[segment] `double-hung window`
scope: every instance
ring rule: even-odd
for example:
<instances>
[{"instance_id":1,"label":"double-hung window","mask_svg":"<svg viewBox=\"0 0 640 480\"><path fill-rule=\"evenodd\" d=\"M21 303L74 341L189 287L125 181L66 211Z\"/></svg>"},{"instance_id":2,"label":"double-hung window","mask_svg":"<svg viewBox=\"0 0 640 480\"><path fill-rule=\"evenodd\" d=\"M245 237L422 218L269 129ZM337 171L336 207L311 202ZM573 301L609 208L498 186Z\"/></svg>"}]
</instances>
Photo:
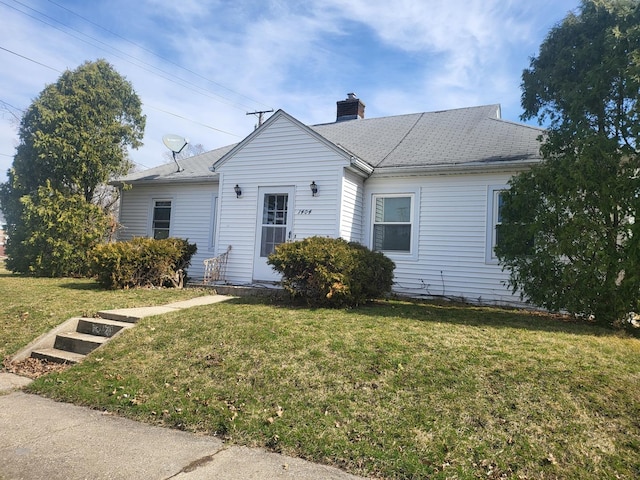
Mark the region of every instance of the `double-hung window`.
<instances>
[{"instance_id":1,"label":"double-hung window","mask_svg":"<svg viewBox=\"0 0 640 480\"><path fill-rule=\"evenodd\" d=\"M411 253L412 243L413 195L374 195L373 200L373 250L379 251L399 253Z\"/></svg>"},{"instance_id":2,"label":"double-hung window","mask_svg":"<svg viewBox=\"0 0 640 480\"><path fill-rule=\"evenodd\" d=\"M152 235L154 239L164 239L169 237L170 228L171 212L172 203L171 200L154 200L153 205L152 230Z\"/></svg>"},{"instance_id":3,"label":"double-hung window","mask_svg":"<svg viewBox=\"0 0 640 480\"><path fill-rule=\"evenodd\" d=\"M500 227L502 224L502 209L504 202L504 195L508 187L506 186L489 186L487 208L487 235L486 258L487 263L493 263L497 262L497 257L495 251L496 246L500 244Z\"/></svg>"}]
</instances>

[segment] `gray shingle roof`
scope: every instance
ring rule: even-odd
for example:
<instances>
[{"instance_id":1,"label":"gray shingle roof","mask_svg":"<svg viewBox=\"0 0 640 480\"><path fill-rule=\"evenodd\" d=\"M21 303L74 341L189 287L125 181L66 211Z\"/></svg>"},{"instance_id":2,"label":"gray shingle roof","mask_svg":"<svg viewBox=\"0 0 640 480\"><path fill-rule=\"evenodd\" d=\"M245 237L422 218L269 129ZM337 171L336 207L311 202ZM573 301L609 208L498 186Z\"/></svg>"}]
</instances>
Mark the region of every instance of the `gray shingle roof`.
<instances>
[{"instance_id":1,"label":"gray shingle roof","mask_svg":"<svg viewBox=\"0 0 640 480\"><path fill-rule=\"evenodd\" d=\"M538 137L545 132L541 129L500 119L500 106L496 104L476 107L367 119L353 120L310 126L313 131L375 168L381 170L409 167L421 168L462 166L472 164L501 164L505 162L532 162L540 160ZM117 182L153 182L195 181L217 177L209 168L235 147L235 144L220 148L180 161L184 171L177 173L175 163L171 162L142 172L134 173L122 178Z\"/></svg>"},{"instance_id":2,"label":"gray shingle roof","mask_svg":"<svg viewBox=\"0 0 640 480\"><path fill-rule=\"evenodd\" d=\"M179 161L180 166L185 170L177 173L177 165L174 161L140 172L136 172L120 178L114 183L122 183L169 182L200 181L208 178L212 179L217 178L217 174L209 170L213 163L217 161L232 149L236 144L234 144L216 149Z\"/></svg>"},{"instance_id":3,"label":"gray shingle roof","mask_svg":"<svg viewBox=\"0 0 640 480\"><path fill-rule=\"evenodd\" d=\"M465 164L474 162L533 161L540 159L538 138L544 131L538 128L506 121L499 119L499 104L451 110L348 121L309 127L331 142L339 145L375 168L392 167L412 167Z\"/></svg>"}]
</instances>

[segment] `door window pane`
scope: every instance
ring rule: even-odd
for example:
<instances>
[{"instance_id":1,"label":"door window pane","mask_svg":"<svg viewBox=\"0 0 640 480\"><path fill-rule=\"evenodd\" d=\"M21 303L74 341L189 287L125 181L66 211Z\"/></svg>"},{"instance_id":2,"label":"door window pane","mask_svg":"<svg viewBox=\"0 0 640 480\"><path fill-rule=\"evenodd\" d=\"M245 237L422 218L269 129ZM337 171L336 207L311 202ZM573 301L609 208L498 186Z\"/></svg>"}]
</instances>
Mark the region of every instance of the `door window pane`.
<instances>
[{"instance_id":1,"label":"door window pane","mask_svg":"<svg viewBox=\"0 0 640 480\"><path fill-rule=\"evenodd\" d=\"M287 211L288 195L284 194L278 195L269 194L265 195L263 213L263 225L271 225L275 224L282 225L286 225Z\"/></svg>"},{"instance_id":2,"label":"door window pane","mask_svg":"<svg viewBox=\"0 0 640 480\"><path fill-rule=\"evenodd\" d=\"M286 241L286 227L276 226L262 226L261 257L266 257L275 251L276 246Z\"/></svg>"},{"instance_id":3,"label":"door window pane","mask_svg":"<svg viewBox=\"0 0 640 480\"><path fill-rule=\"evenodd\" d=\"M261 234L261 257L266 257L274 251L276 246L286 241L287 228L288 198L288 194L266 194L264 198L263 217L263 224Z\"/></svg>"}]
</instances>

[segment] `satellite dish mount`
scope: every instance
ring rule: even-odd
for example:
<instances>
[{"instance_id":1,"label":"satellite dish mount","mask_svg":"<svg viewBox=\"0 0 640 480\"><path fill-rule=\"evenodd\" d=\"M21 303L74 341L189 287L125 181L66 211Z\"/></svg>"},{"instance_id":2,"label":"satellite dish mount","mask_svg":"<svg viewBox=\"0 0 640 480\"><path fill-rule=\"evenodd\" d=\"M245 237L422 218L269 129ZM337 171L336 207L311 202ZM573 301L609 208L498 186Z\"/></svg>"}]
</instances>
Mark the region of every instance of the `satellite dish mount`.
<instances>
[{"instance_id":1,"label":"satellite dish mount","mask_svg":"<svg viewBox=\"0 0 640 480\"><path fill-rule=\"evenodd\" d=\"M177 172L182 172L184 169L181 167L176 158L176 154L179 154L186 146L190 142L186 138L173 134L165 134L162 138L164 145L172 151L173 160L176 164L178 169Z\"/></svg>"}]
</instances>

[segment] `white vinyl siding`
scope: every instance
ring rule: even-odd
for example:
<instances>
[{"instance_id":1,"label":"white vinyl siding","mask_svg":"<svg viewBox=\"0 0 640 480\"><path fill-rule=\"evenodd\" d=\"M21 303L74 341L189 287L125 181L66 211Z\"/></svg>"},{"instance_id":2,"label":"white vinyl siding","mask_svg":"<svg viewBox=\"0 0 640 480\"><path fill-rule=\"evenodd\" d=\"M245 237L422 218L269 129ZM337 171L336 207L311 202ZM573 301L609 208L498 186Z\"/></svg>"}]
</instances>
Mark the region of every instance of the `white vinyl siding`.
<instances>
[{"instance_id":1,"label":"white vinyl siding","mask_svg":"<svg viewBox=\"0 0 640 480\"><path fill-rule=\"evenodd\" d=\"M253 282L253 269L256 243L261 239L257 231L259 203L259 188L275 191L280 187L293 187L291 241L299 240L312 236L337 237L340 233L340 198L342 194L342 180L344 169L348 162L343 156L301 127L283 116L277 119L240 148L221 165L217 169L222 187L219 198L218 244L220 249L226 249L228 245L232 246L232 252L227 265L227 278L231 283L243 284ZM242 196L237 199L233 188L237 183L242 190ZM318 190L316 197L312 195L310 185L314 181Z\"/></svg>"},{"instance_id":2,"label":"white vinyl siding","mask_svg":"<svg viewBox=\"0 0 640 480\"><path fill-rule=\"evenodd\" d=\"M214 224L215 212L212 210L215 204L214 199L217 195L218 183L205 183L160 185L148 186L135 185L130 189L122 191L120 217L121 228L118 234L118 240L128 240L134 237L152 237L153 212L155 200L171 200L170 236L174 237L183 238L197 245L197 252L192 258L191 265L188 269L188 274L193 278L203 277L203 260L217 254L218 248L212 244L212 231Z\"/></svg>"},{"instance_id":3,"label":"white vinyl siding","mask_svg":"<svg viewBox=\"0 0 640 480\"><path fill-rule=\"evenodd\" d=\"M416 252L411 256L387 253L397 266L394 272L394 291L413 296L441 296L483 303L519 303L519 295L512 295L506 284L509 272L503 272L498 263L488 264L485 260L487 233L487 193L489 185L506 184L510 174L483 174L441 175L399 178L370 178L365 185L370 195L386 188L391 184L400 191L417 191L416 202L418 220L415 225L417 241Z\"/></svg>"},{"instance_id":4,"label":"white vinyl siding","mask_svg":"<svg viewBox=\"0 0 640 480\"><path fill-rule=\"evenodd\" d=\"M344 177L343 181L340 222L340 229L339 236L348 241L363 243L363 197L364 183L363 179L354 173L347 170Z\"/></svg>"}]
</instances>

